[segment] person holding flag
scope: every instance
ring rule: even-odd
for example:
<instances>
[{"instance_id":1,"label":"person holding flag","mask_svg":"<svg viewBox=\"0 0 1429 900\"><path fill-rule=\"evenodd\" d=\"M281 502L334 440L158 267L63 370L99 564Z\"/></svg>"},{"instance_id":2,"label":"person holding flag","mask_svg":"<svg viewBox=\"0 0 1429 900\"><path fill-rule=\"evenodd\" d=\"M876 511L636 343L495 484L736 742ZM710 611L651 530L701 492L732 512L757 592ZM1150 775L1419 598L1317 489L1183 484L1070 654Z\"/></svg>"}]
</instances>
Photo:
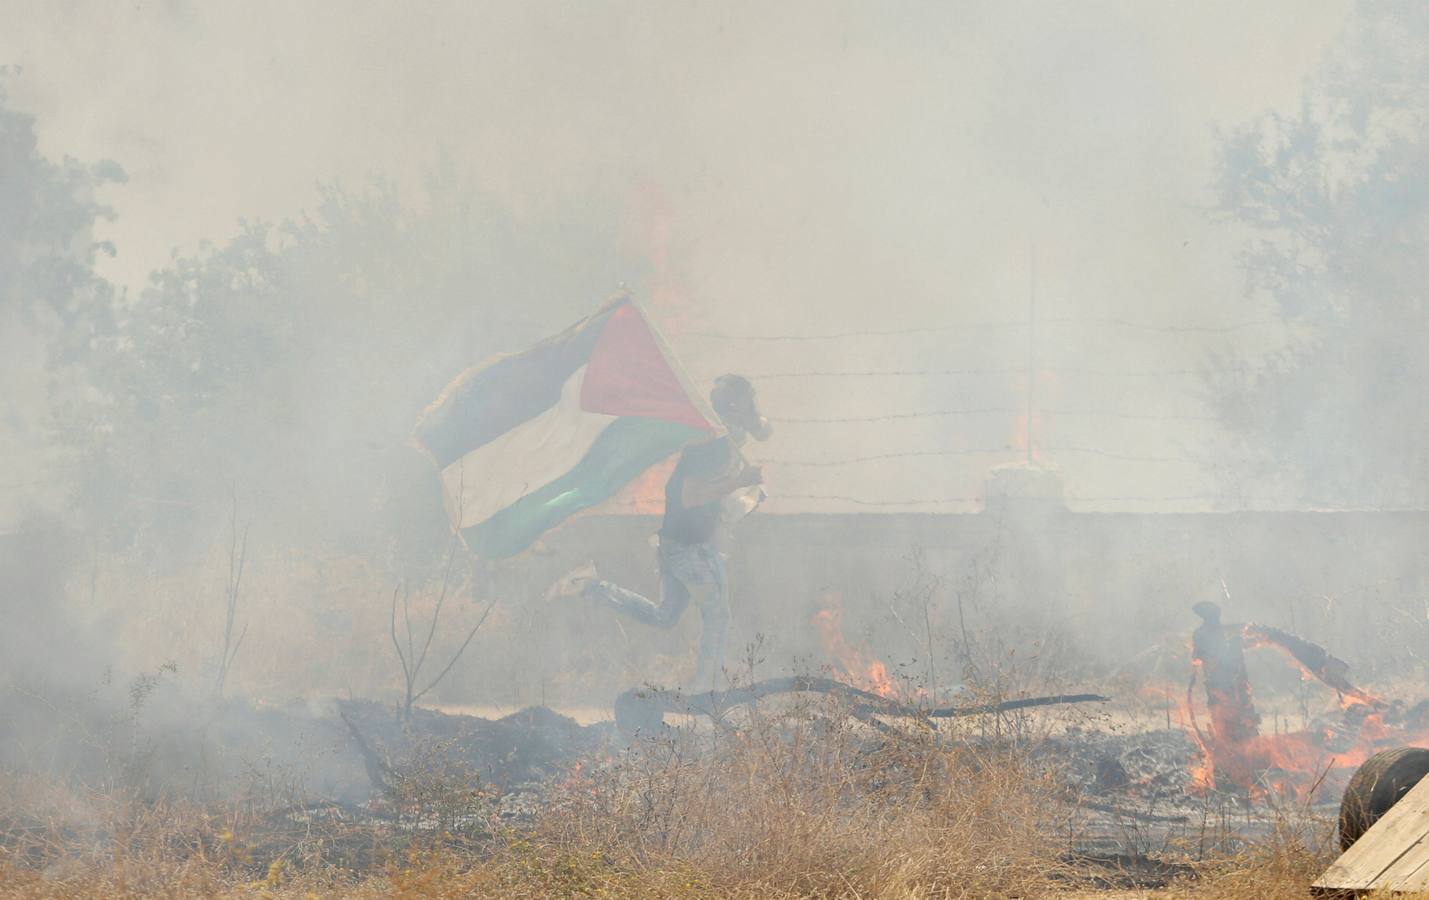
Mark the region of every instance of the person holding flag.
<instances>
[{"instance_id":1,"label":"person holding flag","mask_svg":"<svg viewBox=\"0 0 1429 900\"><path fill-rule=\"evenodd\" d=\"M721 663L729 616L723 562L715 543L722 511L742 506L746 512L762 499L760 471L746 463L738 449L747 437L768 438L770 423L758 412L752 385L739 375L718 378L708 404L694 391L666 345L629 294L619 294L576 325L526 351L497 358L457 376L420 417L410 443L440 472L448 511L465 546L480 559L515 557L572 515L610 499L649 468L680 451L681 457L667 487L665 518L660 537L661 601L655 602L598 579L591 564L561 579L551 593L583 594L617 611L663 627L673 625L694 597L705 619L697 681L707 686Z\"/></svg>"},{"instance_id":2,"label":"person holding flag","mask_svg":"<svg viewBox=\"0 0 1429 900\"><path fill-rule=\"evenodd\" d=\"M761 470L746 463L739 449L748 435L766 441L772 431L769 421L759 413L752 384L743 376L728 374L717 378L709 399L727 432L686 447L666 485L664 517L658 537L659 601L599 578L592 562L562 577L547 596L582 595L606 608L653 626L668 628L677 624L693 598L701 615L702 630L694 686L696 690L710 690L723 663L730 620L729 598L724 559L717 542L723 523L753 510L764 497Z\"/></svg>"}]
</instances>

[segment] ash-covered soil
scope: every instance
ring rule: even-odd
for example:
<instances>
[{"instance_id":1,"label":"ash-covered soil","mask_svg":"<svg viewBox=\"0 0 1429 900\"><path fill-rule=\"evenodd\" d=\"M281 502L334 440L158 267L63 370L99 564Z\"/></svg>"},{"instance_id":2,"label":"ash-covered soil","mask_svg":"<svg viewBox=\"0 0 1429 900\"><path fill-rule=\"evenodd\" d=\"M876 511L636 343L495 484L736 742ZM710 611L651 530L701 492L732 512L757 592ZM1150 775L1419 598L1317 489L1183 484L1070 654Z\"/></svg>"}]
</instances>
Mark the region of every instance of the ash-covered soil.
<instances>
[{"instance_id":1,"label":"ash-covered soil","mask_svg":"<svg viewBox=\"0 0 1429 900\"><path fill-rule=\"evenodd\" d=\"M1205 762L1195 741L1181 729L1129 732L1083 729L1049 738L1035 751L1059 772L1073 793L1067 798L1078 810L1073 824L1075 848L1089 858L1118 859L1135 869L1237 850L1281 827L1327 830L1335 820L1343 787L1353 769L1345 767L1318 773L1293 773L1290 783L1298 787L1278 794L1273 790L1205 790L1193 771Z\"/></svg>"},{"instance_id":2,"label":"ash-covered soil","mask_svg":"<svg viewBox=\"0 0 1429 900\"><path fill-rule=\"evenodd\" d=\"M616 738L613 723L586 725L544 707L532 707L495 719L415 709L405 722L393 705L364 700L255 705L230 702L205 729L210 758L218 759L234 778L245 772L264 771L306 800L328 801L348 806L366 803L386 788L373 764L389 773L423 769L480 786L484 794L494 797L568 772L578 761L607 752Z\"/></svg>"},{"instance_id":3,"label":"ash-covered soil","mask_svg":"<svg viewBox=\"0 0 1429 900\"><path fill-rule=\"evenodd\" d=\"M318 706L260 707L232 706L223 714L216 738L230 742L228 754L262 752L274 766L290 766L299 801L277 817L295 827L315 820L412 829L459 826L473 834L530 824L568 788L574 772L594 779L629 746L610 721L585 725L545 707L533 707L497 719L417 709L405 723L392 705L354 699ZM1193 771L1202 760L1195 742L1180 729L1142 731L1081 727L1038 738L1029 749L1066 787L1065 799L1076 811L1071 825L1075 846L1090 858L1140 859L1225 846L1269 832L1289 809L1332 817L1340 790L1328 781L1311 802L1201 791ZM403 793L424 790L423 781L439 786L472 785L472 801L441 820L405 813ZM883 739L870 729L870 749Z\"/></svg>"}]
</instances>

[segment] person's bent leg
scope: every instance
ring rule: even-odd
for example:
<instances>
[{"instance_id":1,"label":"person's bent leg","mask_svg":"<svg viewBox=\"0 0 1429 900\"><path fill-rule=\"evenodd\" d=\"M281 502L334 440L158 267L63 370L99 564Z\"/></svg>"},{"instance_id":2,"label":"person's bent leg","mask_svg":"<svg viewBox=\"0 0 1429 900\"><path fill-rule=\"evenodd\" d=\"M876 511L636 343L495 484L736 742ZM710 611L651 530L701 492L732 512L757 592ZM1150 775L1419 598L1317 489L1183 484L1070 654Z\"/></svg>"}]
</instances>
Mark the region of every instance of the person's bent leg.
<instances>
[{"instance_id":1,"label":"person's bent leg","mask_svg":"<svg viewBox=\"0 0 1429 900\"><path fill-rule=\"evenodd\" d=\"M638 593L604 580L594 580L586 585L583 592L587 597L618 613L656 627L669 628L677 622L689 603L690 595L688 588L677 578L666 572L661 573L661 600L657 603Z\"/></svg>"}]
</instances>

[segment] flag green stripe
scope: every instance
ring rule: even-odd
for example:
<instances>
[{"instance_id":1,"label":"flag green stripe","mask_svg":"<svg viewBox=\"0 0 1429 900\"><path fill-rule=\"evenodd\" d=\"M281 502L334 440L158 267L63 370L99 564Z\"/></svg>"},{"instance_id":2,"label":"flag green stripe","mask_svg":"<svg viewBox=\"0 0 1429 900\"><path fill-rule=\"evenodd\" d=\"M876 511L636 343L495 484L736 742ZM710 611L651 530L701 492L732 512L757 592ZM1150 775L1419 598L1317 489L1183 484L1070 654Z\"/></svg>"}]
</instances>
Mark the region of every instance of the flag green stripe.
<instances>
[{"instance_id":1,"label":"flag green stripe","mask_svg":"<svg viewBox=\"0 0 1429 900\"><path fill-rule=\"evenodd\" d=\"M543 533L577 512L605 501L651 466L678 450L691 440L708 436L705 432L687 425L654 418L620 417L604 429L578 464L564 475L528 494L481 523L462 530L469 549L486 559L512 556L527 548ZM479 478L479 473L467 473Z\"/></svg>"}]
</instances>

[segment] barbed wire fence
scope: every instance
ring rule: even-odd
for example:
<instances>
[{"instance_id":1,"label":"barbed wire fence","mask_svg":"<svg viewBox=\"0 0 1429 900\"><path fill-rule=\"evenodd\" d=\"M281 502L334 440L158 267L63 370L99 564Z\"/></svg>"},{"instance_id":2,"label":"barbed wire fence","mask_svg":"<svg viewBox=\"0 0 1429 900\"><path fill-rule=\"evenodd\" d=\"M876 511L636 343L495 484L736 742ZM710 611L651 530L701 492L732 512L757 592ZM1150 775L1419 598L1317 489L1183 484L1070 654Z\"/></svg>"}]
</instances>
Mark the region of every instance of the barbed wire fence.
<instances>
[{"instance_id":1,"label":"barbed wire fence","mask_svg":"<svg viewBox=\"0 0 1429 900\"><path fill-rule=\"evenodd\" d=\"M910 382L923 385L914 393L927 393L928 383L963 380L963 393L985 397L1007 389L1009 380L1019 379L1025 403L994 403L855 414L776 416L780 428L810 429L851 427L942 420L1002 420L1009 434L1020 418L1028 433L1024 443L968 447L927 447L900 445L878 452L818 457L767 457L756 461L775 469L855 473L875 464L949 459L986 460L983 470L1024 457L1041 462L1077 458L1190 468L1203 473L1216 467L1207 455L1134 452L1118 442L1058 442L1036 432L1052 420L1215 425L1222 420L1211 412L1123 409L1032 402L1038 375L1105 380L1113 385L1126 381L1179 382L1182 394L1205 385L1212 376L1255 377L1275 371L1273 364L1246 364L1115 368L1043 359L1033 341L1038 330L1092 329L1115 339L1117 332L1178 337L1226 337L1268 329L1290 329L1300 324L1270 317L1222 324L1161 324L1111 316L1036 316L1034 302L1026 319L972 322L907 328L846 330L811 334L741 333L696 330L683 333L682 338L725 345L829 345L821 359L841 358L840 342L942 338L960 335L984 338L990 334L1028 335L1028 362L1024 365L929 367L898 366L781 368L748 373L756 384L832 382L825 392L837 394L848 390L841 382L874 382L889 396ZM973 495L893 498L858 494L845 490L776 492L777 501L806 501L865 508L976 507L983 499ZM1068 502L1093 505L1120 504L1140 508L1157 504L1190 504L1221 508L1235 495L1209 489L1204 493L1133 494L1129 493L1068 494ZM1002 379L995 389L977 383L985 379ZM840 443L823 437L819 443ZM895 360L905 356L895 348Z\"/></svg>"},{"instance_id":2,"label":"barbed wire fence","mask_svg":"<svg viewBox=\"0 0 1429 900\"><path fill-rule=\"evenodd\" d=\"M1036 316L1034 306L1026 319L982 321L886 329L861 329L811 333L745 333L687 330L677 336L684 344L711 344L723 355L732 345L767 346L776 350L781 345L817 346L823 360L845 357L848 343L893 339L891 360L907 359L906 341L964 336L985 340L990 336L1028 340L1028 360L1025 364L953 366L787 367L745 373L758 385L830 383L814 390L827 394L846 393L849 381L876 384L884 394L946 393L929 385L959 382L961 394L986 397L1010 391L1025 394L1016 401L828 415L777 415L778 427L810 431L809 443L841 443L818 430L882 426L940 421L1002 422L1009 435L1021 418L1028 431L1023 447L1012 443L969 447L896 445L879 451L838 456L772 457L755 460L768 467L833 477L839 489L775 492L773 502L796 501L869 509L976 507L983 499L969 492L951 496L892 497L861 495L846 489L853 473L881 464L925 464L939 459L975 461L981 471L1022 458L1048 462L1077 458L1208 470L1209 459L1186 453L1133 453L1120 443L1050 441L1037 430L1053 420L1215 425L1220 418L1208 412L1124 409L1032 403L1031 388L1041 373L1063 378L1101 379L1111 384L1145 381L1180 382L1182 392L1203 384L1212 375L1256 376L1274 371L1273 365L1213 365L1116 368L1045 358L1033 343L1038 330L1056 346L1072 346L1057 330L1090 329L1119 341L1118 333L1188 337L1228 336L1275 328L1289 329L1300 325L1269 317L1222 324L1161 324L1111 316ZM1068 501L1083 504L1178 504L1223 505L1230 498L1225 492L1195 494L1068 494ZM0 481L0 500L13 501L31 491L50 489L67 480L65 475ZM862 438L842 443L864 445Z\"/></svg>"}]
</instances>

